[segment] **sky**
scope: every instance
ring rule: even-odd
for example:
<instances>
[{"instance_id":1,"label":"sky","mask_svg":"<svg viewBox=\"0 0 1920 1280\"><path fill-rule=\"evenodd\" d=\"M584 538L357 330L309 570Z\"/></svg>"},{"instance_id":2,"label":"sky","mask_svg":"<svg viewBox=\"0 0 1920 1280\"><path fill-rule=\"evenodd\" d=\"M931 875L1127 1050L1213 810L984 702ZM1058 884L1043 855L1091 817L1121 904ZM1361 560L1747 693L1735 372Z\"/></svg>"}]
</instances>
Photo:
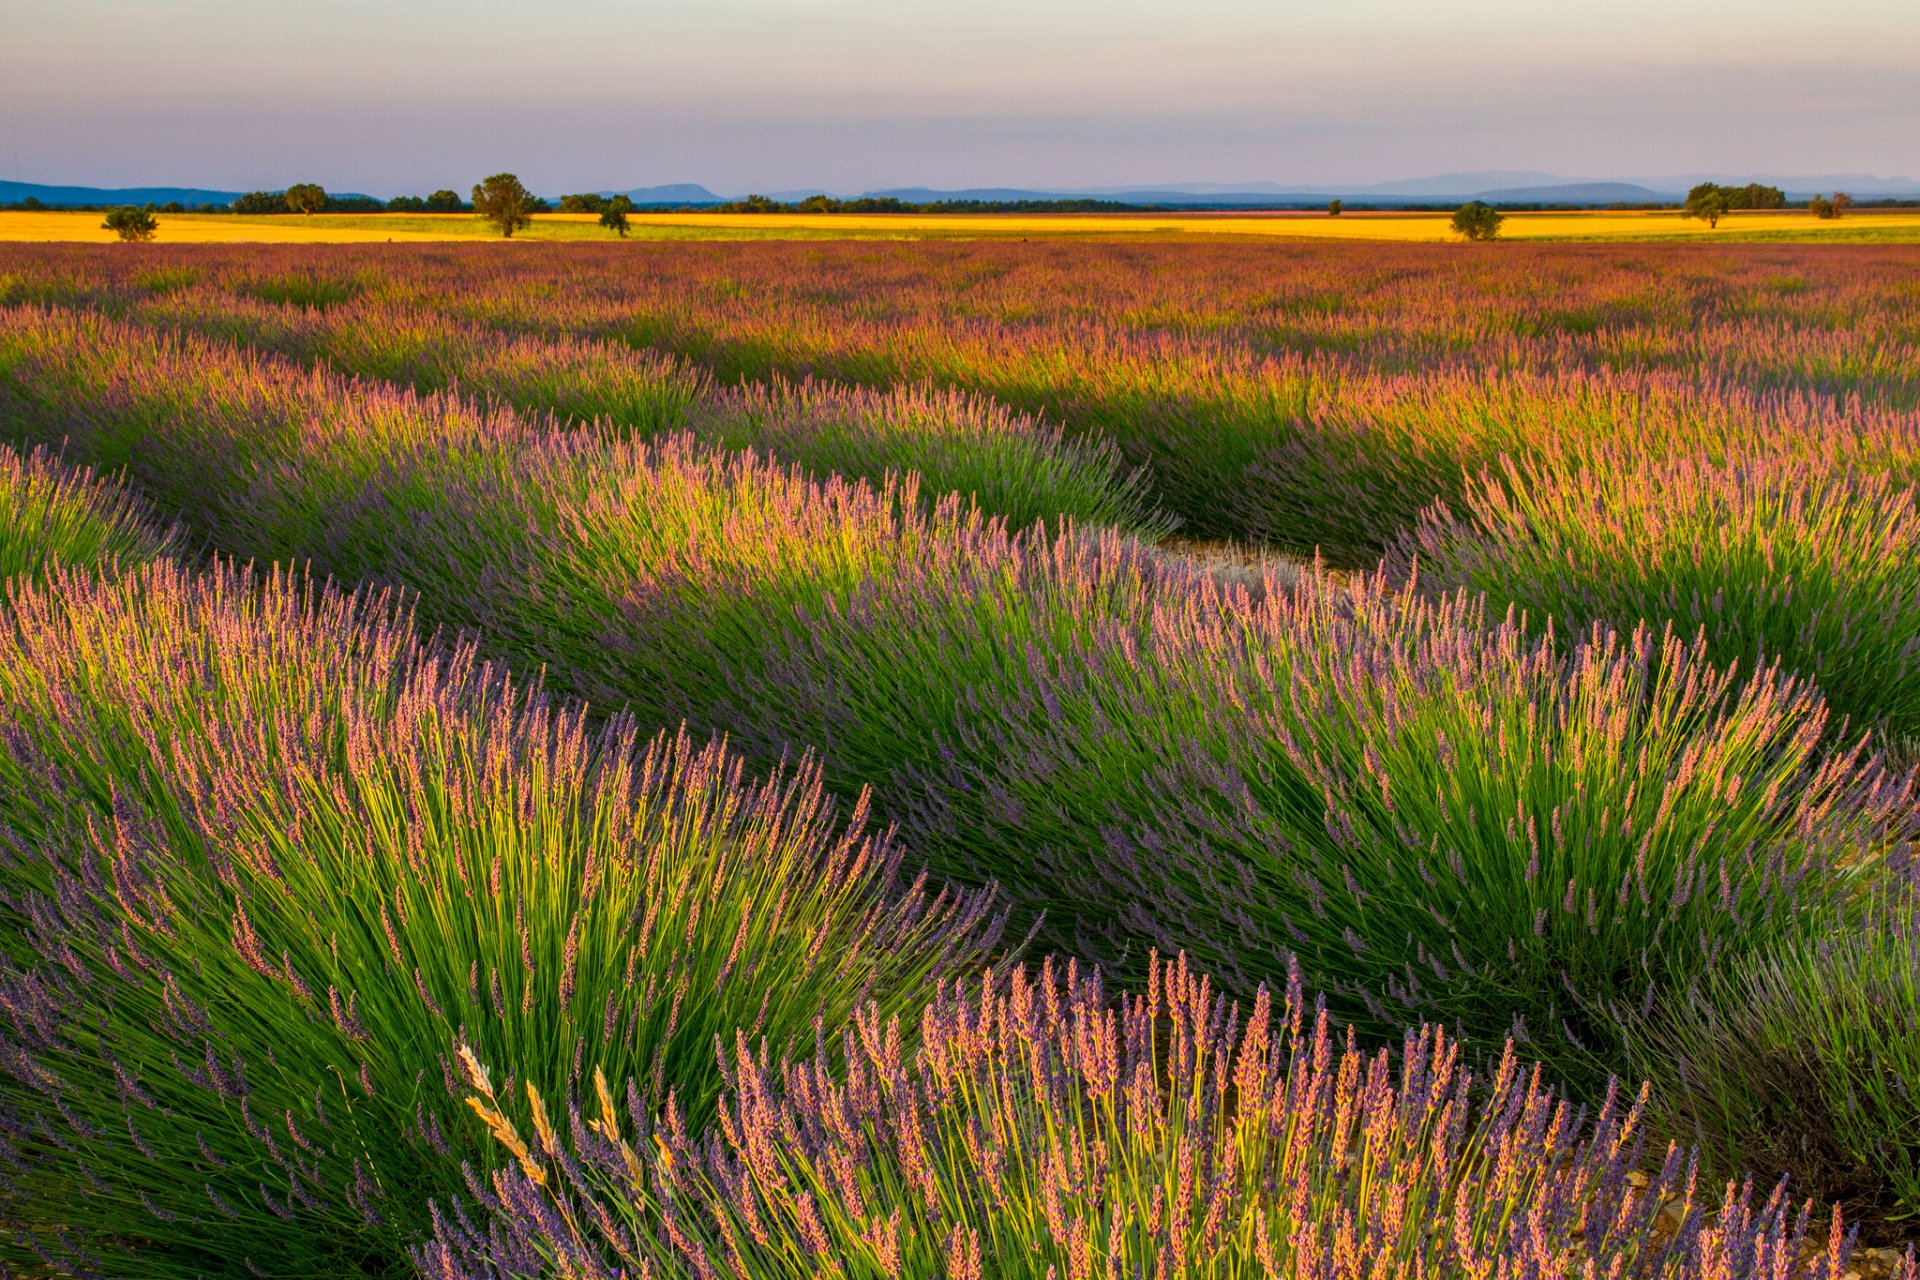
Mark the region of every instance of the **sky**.
<instances>
[{"instance_id":1,"label":"sky","mask_svg":"<svg viewBox=\"0 0 1920 1280\"><path fill-rule=\"evenodd\" d=\"M383 196L469 186L484 174L510 169L541 193L697 181L718 192L989 186L1070 187L1187 182L1361 183L1469 170L1540 170L1576 177L1832 173L1920 176L1920 3L1909 0L821 0L0 0L0 178L48 183L278 189L298 180Z\"/></svg>"}]
</instances>

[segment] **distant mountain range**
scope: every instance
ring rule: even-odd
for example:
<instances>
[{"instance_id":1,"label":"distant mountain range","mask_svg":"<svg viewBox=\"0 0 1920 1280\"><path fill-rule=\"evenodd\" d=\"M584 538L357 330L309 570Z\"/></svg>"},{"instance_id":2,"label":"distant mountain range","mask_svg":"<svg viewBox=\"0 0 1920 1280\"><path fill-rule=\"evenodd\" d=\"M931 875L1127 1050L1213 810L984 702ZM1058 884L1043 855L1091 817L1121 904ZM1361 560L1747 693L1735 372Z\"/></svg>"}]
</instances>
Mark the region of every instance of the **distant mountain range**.
<instances>
[{"instance_id":1,"label":"distant mountain range","mask_svg":"<svg viewBox=\"0 0 1920 1280\"><path fill-rule=\"evenodd\" d=\"M850 193L808 188L763 193L786 203L816 195L891 197L915 204L946 200L1013 201L1099 198L1130 204L1170 207L1257 208L1319 205L1334 197L1359 206L1388 207L1406 204L1444 204L1479 199L1497 203L1590 206L1672 203L1701 180L1741 185L1754 180L1781 187L1792 200L1843 189L1858 198L1920 197L1920 180L1857 174L1793 175L1691 174L1615 179L1578 179L1545 172L1493 170L1443 174L1374 184L1286 185L1264 180L1238 183L1203 182L1081 188L960 188L901 187ZM230 204L241 192L185 187L143 187L112 189L0 181L0 204L17 203L31 197L50 207L123 204ZM746 195L721 195L701 184L681 183L602 191L605 196L626 195L641 207L711 206Z\"/></svg>"},{"instance_id":2,"label":"distant mountain range","mask_svg":"<svg viewBox=\"0 0 1920 1280\"><path fill-rule=\"evenodd\" d=\"M229 204L244 193L195 188L167 187L145 187L110 189L80 186L57 186L0 180L0 203L16 203L32 198L52 207L80 205L133 205L179 203L184 205Z\"/></svg>"},{"instance_id":3,"label":"distant mountain range","mask_svg":"<svg viewBox=\"0 0 1920 1280\"><path fill-rule=\"evenodd\" d=\"M50 207L164 204L176 202L186 206L229 205L245 192L182 187L99 188L95 187L48 185L0 180L0 204L13 204L32 198ZM361 193L331 192L334 196L347 199L366 198Z\"/></svg>"},{"instance_id":4,"label":"distant mountain range","mask_svg":"<svg viewBox=\"0 0 1920 1280\"><path fill-rule=\"evenodd\" d=\"M718 204L734 197L723 197L698 184L682 183L628 189L624 191L608 190L599 193L609 197L624 195L630 198L637 207Z\"/></svg>"}]
</instances>

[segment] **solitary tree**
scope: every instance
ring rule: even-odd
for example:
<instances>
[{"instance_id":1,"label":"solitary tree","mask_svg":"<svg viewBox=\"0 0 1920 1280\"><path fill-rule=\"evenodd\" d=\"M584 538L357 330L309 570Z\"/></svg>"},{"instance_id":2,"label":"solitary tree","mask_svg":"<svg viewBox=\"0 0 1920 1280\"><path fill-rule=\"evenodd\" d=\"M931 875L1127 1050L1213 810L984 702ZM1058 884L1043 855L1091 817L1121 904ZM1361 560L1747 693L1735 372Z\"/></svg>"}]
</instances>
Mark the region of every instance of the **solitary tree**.
<instances>
[{"instance_id":1,"label":"solitary tree","mask_svg":"<svg viewBox=\"0 0 1920 1280\"><path fill-rule=\"evenodd\" d=\"M456 213L464 211L465 206L458 193L447 189L433 191L425 200L425 209L430 212L441 213Z\"/></svg>"},{"instance_id":2,"label":"solitary tree","mask_svg":"<svg viewBox=\"0 0 1920 1280\"><path fill-rule=\"evenodd\" d=\"M516 176L510 173L499 173L489 177L472 188L472 204L475 214L492 222L507 239L517 230L530 225L533 197Z\"/></svg>"},{"instance_id":3,"label":"solitary tree","mask_svg":"<svg viewBox=\"0 0 1920 1280\"><path fill-rule=\"evenodd\" d=\"M1824 220L1832 219L1838 216L1834 203L1820 194L1816 194L1809 200L1808 209L1816 218Z\"/></svg>"},{"instance_id":4,"label":"solitary tree","mask_svg":"<svg viewBox=\"0 0 1920 1280\"><path fill-rule=\"evenodd\" d=\"M1343 201L1337 198L1329 201L1327 208L1328 215L1333 216L1338 216L1343 212L1344 206Z\"/></svg>"},{"instance_id":5,"label":"solitary tree","mask_svg":"<svg viewBox=\"0 0 1920 1280\"><path fill-rule=\"evenodd\" d=\"M1703 183L1690 190L1683 209L1683 216L1708 221L1710 229L1717 228L1718 221L1728 213L1730 206L1729 196L1725 190L1711 183Z\"/></svg>"},{"instance_id":6,"label":"solitary tree","mask_svg":"<svg viewBox=\"0 0 1920 1280\"><path fill-rule=\"evenodd\" d=\"M628 196L620 195L604 204L599 213L599 226L614 231L623 239L629 234L629 215L635 206Z\"/></svg>"},{"instance_id":7,"label":"solitary tree","mask_svg":"<svg viewBox=\"0 0 1920 1280\"><path fill-rule=\"evenodd\" d=\"M319 184L309 183L298 183L289 187L285 193L285 202L288 209L295 214L307 214L318 213L326 207L327 197L325 190Z\"/></svg>"},{"instance_id":8,"label":"solitary tree","mask_svg":"<svg viewBox=\"0 0 1920 1280\"><path fill-rule=\"evenodd\" d=\"M104 228L114 231L122 242L148 241L153 239L157 231L157 219L150 209L131 207L117 207L107 211L103 224Z\"/></svg>"},{"instance_id":9,"label":"solitary tree","mask_svg":"<svg viewBox=\"0 0 1920 1280\"><path fill-rule=\"evenodd\" d=\"M1852 197L1844 191L1837 191L1831 199L1833 210L1833 217L1840 218L1853 203Z\"/></svg>"},{"instance_id":10,"label":"solitary tree","mask_svg":"<svg viewBox=\"0 0 1920 1280\"><path fill-rule=\"evenodd\" d=\"M1505 216L1483 201L1475 201L1458 208L1453 215L1451 224L1453 231L1472 241L1490 241L1497 238Z\"/></svg>"}]
</instances>

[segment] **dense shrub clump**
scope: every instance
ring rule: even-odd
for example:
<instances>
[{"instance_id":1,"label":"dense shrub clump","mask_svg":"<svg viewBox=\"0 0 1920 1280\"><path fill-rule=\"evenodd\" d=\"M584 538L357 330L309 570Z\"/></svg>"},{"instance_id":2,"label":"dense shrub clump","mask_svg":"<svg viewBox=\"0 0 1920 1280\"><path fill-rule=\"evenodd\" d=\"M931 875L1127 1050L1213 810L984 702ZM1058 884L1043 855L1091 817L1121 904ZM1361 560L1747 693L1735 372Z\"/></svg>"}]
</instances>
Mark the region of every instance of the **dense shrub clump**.
<instances>
[{"instance_id":1,"label":"dense shrub clump","mask_svg":"<svg viewBox=\"0 0 1920 1280\"><path fill-rule=\"evenodd\" d=\"M42 450L25 457L0 444L0 582L20 576L43 577L53 566L61 564L83 568L133 567L168 554L179 543L176 532L161 529L139 501L116 484L97 478L85 470L64 466Z\"/></svg>"},{"instance_id":2,"label":"dense shrub clump","mask_svg":"<svg viewBox=\"0 0 1920 1280\"><path fill-rule=\"evenodd\" d=\"M1145 947L1188 952L1247 994L1295 953L1343 1014L1389 1034L1420 1018L1454 1025L1490 1054L1509 1036L1589 1088L1625 1068L1620 1020L1718 964L1837 909L1914 825L1910 784L1856 749L1823 754L1827 710L1813 691L1776 671L1737 678L1682 641L1650 631L1534 637L1464 597L1437 602L1370 580L1248 592L1218 589L1113 535L1013 534L950 500L922 515L911 490L822 483L751 456L543 427L451 397L340 393L321 376L179 357L163 344L154 371L123 371L108 390L86 386L115 367L51 353L15 420L68 424L76 450L131 471L227 551L410 588L431 620L468 629L515 663L543 665L559 687L656 724L723 732L758 762L813 748L830 784L851 795L868 785L918 853L958 880L1003 882L1054 942L1136 977Z\"/></svg>"},{"instance_id":3,"label":"dense shrub clump","mask_svg":"<svg viewBox=\"0 0 1920 1280\"><path fill-rule=\"evenodd\" d=\"M1515 1034L1532 1053L1591 1086L1623 1068L1622 1016L1688 986L1697 975L1836 911L1914 831L1913 778L1854 748L1830 753L1822 741L1828 715L1816 691L1774 670L1738 677L1674 635L1645 630L1531 637L1512 619L1492 624L1471 598L1432 601L1372 579L1341 586L1318 578L1255 600L1192 582L1168 583L1120 546L1062 540L993 565L944 562L863 586L833 611L787 631L724 714L742 742L818 741L831 771L875 779L881 804L941 867L1000 879L1022 904L1045 909L1055 942L1123 966L1148 945L1191 951L1240 991L1251 991L1293 952L1344 1013L1386 1033L1423 1018L1460 1028L1484 1050Z\"/></svg>"},{"instance_id":4,"label":"dense shrub clump","mask_svg":"<svg viewBox=\"0 0 1920 1280\"><path fill-rule=\"evenodd\" d=\"M1444 504L1431 510L1398 550L1431 583L1475 591L1577 629L1601 619L1625 627L1644 621L1700 632L1711 656L1720 663L1776 661L1816 682L1831 706L1857 728L1882 727L1901 739L1920 735L1920 515L1908 477L1870 474L1831 459L1752 456L1720 466L1694 459L1647 463L1615 455L1596 465L1508 464L1470 486L1458 518Z\"/></svg>"},{"instance_id":5,"label":"dense shrub clump","mask_svg":"<svg viewBox=\"0 0 1920 1280\"><path fill-rule=\"evenodd\" d=\"M197 292L144 305L133 313L144 331L197 333L356 377L391 382L424 393L453 392L514 407L531 419L595 423L648 441L684 431L720 448L753 449L823 478L835 475L881 483L891 476L918 475L929 501L956 492L1017 526L1066 518L1157 533L1169 523L1151 507L1145 474L1122 465L1110 443L1066 438L1062 429L975 395L908 388L877 392L813 382L720 388L681 361L623 344L568 336L511 335L421 307L351 307L328 311L269 305L223 293Z\"/></svg>"},{"instance_id":6,"label":"dense shrub clump","mask_svg":"<svg viewBox=\"0 0 1920 1280\"><path fill-rule=\"evenodd\" d=\"M1638 1060L1659 1084L1659 1096L1675 1130L1698 1140L1719 1169L1753 1169L1761 1177L1790 1176L1811 1194L1845 1203L1868 1221L1900 1223L1920 1212L1920 921L1910 900L1882 903L1860 929L1793 942L1717 973L1686 1004L1674 1006L1642 1031Z\"/></svg>"},{"instance_id":7,"label":"dense shrub clump","mask_svg":"<svg viewBox=\"0 0 1920 1280\"><path fill-rule=\"evenodd\" d=\"M631 1082L637 1100L703 1117L719 1087L712 1044L742 1028L795 1047L875 998L894 1010L917 1006L935 976L972 963L999 928L986 896L942 893L905 876L900 845L836 817L809 762L754 781L725 749L667 737L646 743L619 717L600 729L458 652L424 647L402 614L292 580L154 566L106 587L66 573L15 594L0 626L0 1068L0 1160L6 1167L0 1261L76 1274L383 1274L422 1227L428 1198L458 1191L462 1163L488 1157L459 1122L455 1059L462 1046L514 1065L520 1079L551 1091L577 1090L598 1068Z\"/></svg>"},{"instance_id":8,"label":"dense shrub clump","mask_svg":"<svg viewBox=\"0 0 1920 1280\"><path fill-rule=\"evenodd\" d=\"M1431 1276L1777 1277L1796 1272L1810 1219L1778 1194L1760 1206L1732 1183L1721 1197L1699 1196L1682 1151L1670 1148L1645 1189L1643 1105L1611 1095L1592 1115L1571 1107L1509 1053L1488 1080L1477 1080L1439 1028L1408 1033L1396 1059L1336 1043L1325 1014L1305 1011L1297 987L1277 1002L1263 988L1249 1011L1236 1008L1184 964L1153 964L1145 993L1110 1002L1095 975L1046 969L945 988L921 1016L915 1048L900 1021L869 1011L841 1036L837 1056L778 1066L738 1041L719 1127L705 1134L620 1109L602 1080L597 1098L517 1127L498 1112L507 1095L470 1062L475 1108L519 1161L494 1173L483 1222L446 1210L420 1269L453 1280L557 1274L597 1280L636 1275L786 1280L807 1276L1161 1276L1173 1278ZM1804 1274L1837 1280L1849 1253L1836 1218L1831 1241ZM1665 1199L1677 1200L1678 1229L1661 1219Z\"/></svg>"}]
</instances>

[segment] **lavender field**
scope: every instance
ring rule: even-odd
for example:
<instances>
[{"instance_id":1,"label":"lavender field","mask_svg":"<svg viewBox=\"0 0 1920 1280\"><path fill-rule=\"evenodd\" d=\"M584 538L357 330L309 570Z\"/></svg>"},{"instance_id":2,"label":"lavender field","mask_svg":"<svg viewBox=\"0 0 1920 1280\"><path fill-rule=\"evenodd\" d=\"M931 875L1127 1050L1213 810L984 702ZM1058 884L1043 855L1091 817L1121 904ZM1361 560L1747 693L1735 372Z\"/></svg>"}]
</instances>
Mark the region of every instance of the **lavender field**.
<instances>
[{"instance_id":1,"label":"lavender field","mask_svg":"<svg viewBox=\"0 0 1920 1280\"><path fill-rule=\"evenodd\" d=\"M1422 1277L1915 1278L1920 1143L1920 251L1906 246L1147 243L1115 241L0 247L0 1276L1059 1280Z\"/></svg>"}]
</instances>

